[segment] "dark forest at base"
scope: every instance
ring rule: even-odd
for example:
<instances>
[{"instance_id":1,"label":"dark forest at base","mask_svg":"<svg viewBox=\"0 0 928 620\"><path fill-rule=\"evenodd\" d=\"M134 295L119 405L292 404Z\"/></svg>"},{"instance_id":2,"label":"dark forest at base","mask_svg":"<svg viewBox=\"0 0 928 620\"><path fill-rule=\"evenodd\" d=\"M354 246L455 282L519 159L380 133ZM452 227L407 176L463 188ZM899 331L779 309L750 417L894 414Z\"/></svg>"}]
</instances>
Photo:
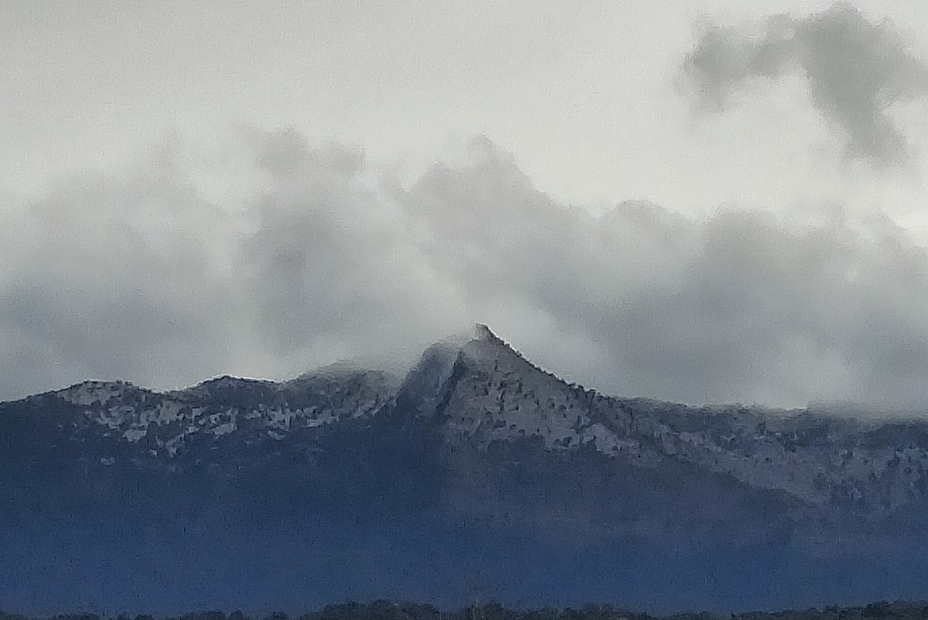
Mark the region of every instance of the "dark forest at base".
<instances>
[{"instance_id":1,"label":"dark forest at base","mask_svg":"<svg viewBox=\"0 0 928 620\"><path fill-rule=\"evenodd\" d=\"M352 602L329 605L320 610L293 616L280 611L255 617L235 611L227 615L221 611L196 612L167 618L163 620L890 620L928 620L928 601L912 602L877 602L862 606L811 608L798 610L760 611L724 615L705 612L688 612L662 616L632 611L611 605L590 604L579 608L556 608L522 609L508 608L496 602L490 602L468 606L454 611L443 611L430 604L396 603L386 600L378 600L371 603ZM111 617L90 613L76 613L52 616L44 620L156 620L153 616L142 614L134 617L124 614ZM41 620L36 618L0 611L0 620Z\"/></svg>"}]
</instances>

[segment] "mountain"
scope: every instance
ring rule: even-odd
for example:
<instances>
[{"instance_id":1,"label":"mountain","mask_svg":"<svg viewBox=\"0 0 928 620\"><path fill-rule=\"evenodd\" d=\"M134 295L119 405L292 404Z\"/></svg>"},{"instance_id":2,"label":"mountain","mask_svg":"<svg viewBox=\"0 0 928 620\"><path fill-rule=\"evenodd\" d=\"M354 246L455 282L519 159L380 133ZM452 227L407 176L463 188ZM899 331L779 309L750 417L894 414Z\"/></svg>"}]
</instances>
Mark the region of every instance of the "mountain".
<instances>
[{"instance_id":1,"label":"mountain","mask_svg":"<svg viewBox=\"0 0 928 620\"><path fill-rule=\"evenodd\" d=\"M223 377L183 390L158 393L123 382L90 381L0 406L0 607L42 612L73 609L75 603L164 611L223 605L254 609L329 602L344 595L408 597L457 603L475 581L493 597L529 604L600 600L664 611L690 607L724 610L927 595L928 423L920 420L860 421L811 410L787 411L739 406L693 407L644 399L609 397L564 381L532 364L481 324L471 340L435 343L405 377L336 365L282 383Z\"/></svg>"}]
</instances>

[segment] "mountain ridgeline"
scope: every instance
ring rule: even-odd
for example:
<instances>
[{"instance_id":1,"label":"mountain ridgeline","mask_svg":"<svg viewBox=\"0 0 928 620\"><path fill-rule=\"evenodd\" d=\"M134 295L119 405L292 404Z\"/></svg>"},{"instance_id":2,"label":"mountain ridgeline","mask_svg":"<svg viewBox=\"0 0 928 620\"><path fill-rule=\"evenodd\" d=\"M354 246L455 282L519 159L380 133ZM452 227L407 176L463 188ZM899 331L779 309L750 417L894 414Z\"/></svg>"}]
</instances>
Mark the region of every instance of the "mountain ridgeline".
<instances>
[{"instance_id":1,"label":"mountain ridgeline","mask_svg":"<svg viewBox=\"0 0 928 620\"><path fill-rule=\"evenodd\" d=\"M861 421L804 410L790 412L738 406L692 407L644 399L609 397L562 381L529 362L481 324L470 341L432 345L402 381L377 371L334 366L281 383L222 377L185 390L157 393L122 382L90 382L0 405L0 556L0 606L28 610L72 609L75 601L171 611L210 606L275 607L324 603L341 596L415 598L456 605L476 578L495 599L537 605L599 600L663 611L690 608L726 610L928 596L928 423L919 420Z\"/></svg>"}]
</instances>

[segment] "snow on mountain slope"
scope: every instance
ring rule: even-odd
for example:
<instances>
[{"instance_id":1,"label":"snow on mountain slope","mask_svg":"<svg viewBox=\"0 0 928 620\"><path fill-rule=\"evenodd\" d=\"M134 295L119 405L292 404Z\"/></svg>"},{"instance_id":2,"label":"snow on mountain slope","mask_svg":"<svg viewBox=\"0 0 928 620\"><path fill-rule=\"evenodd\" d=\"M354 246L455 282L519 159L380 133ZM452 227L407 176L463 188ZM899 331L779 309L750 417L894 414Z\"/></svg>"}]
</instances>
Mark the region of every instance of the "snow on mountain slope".
<instances>
[{"instance_id":1,"label":"snow on mountain slope","mask_svg":"<svg viewBox=\"0 0 928 620\"><path fill-rule=\"evenodd\" d=\"M383 372L328 368L282 383L225 377L210 380L188 389L162 393L145 390L126 382L87 381L53 393L61 400L77 407L85 419L96 424L106 437L119 437L154 453L175 456L193 435L206 435L217 439L240 431L248 435L247 444L267 438L279 440L292 434L348 419L364 418L375 413L390 400L397 381Z\"/></svg>"},{"instance_id":2,"label":"snow on mountain slope","mask_svg":"<svg viewBox=\"0 0 928 620\"><path fill-rule=\"evenodd\" d=\"M732 478L754 488L781 491L814 506L831 507L877 518L905 508L928 507L928 423L918 420L866 424L804 411L782 412L742 406L693 407L643 399L611 398L566 382L532 364L481 324L468 341L439 343L429 348L401 384L385 373L334 367L311 373L283 383L221 377L184 390L158 394L124 382L84 382L51 394L77 412L73 430L114 438L152 457L174 457L196 441L257 443L307 436L317 429L352 420L368 420L397 411L412 413L415 420L434 420L447 442L467 442L485 451L493 442L535 439L547 451L566 454L585 448L639 467L656 468L669 461L681 462Z\"/></svg>"},{"instance_id":3,"label":"snow on mountain slope","mask_svg":"<svg viewBox=\"0 0 928 620\"><path fill-rule=\"evenodd\" d=\"M438 413L444 416L447 437L464 437L485 447L495 441L539 437L547 450L570 451L591 443L601 453L643 467L656 467L664 459L675 459L732 477L755 488L783 491L815 506L833 505L871 516L886 515L902 507L923 505L928 497L928 425L923 421L864 423L801 411L787 412L740 406L693 407L643 399L612 398L566 383L530 363L483 325L477 327L476 337L461 347L453 370L448 370Z\"/></svg>"},{"instance_id":4,"label":"snow on mountain slope","mask_svg":"<svg viewBox=\"0 0 928 620\"><path fill-rule=\"evenodd\" d=\"M508 440L535 436L540 437L548 450L572 449L591 442L604 454L626 453L638 456L642 453L641 442L621 431L621 412L614 411L613 430L607 428L602 419L607 399L593 392L566 384L555 376L533 365L484 326L479 324L475 338L463 346L456 361L457 371L452 385L446 386L445 407L439 412L446 417L446 432L450 435L460 435L475 438L484 445L496 440Z\"/></svg>"}]
</instances>

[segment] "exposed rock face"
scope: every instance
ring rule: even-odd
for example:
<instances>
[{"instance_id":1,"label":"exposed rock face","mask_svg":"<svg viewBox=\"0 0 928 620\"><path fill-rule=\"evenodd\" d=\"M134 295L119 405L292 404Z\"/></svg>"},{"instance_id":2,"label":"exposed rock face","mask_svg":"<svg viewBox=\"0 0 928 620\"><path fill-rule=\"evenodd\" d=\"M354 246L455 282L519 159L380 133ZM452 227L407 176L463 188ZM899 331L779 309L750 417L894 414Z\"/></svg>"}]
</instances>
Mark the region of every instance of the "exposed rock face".
<instances>
[{"instance_id":1,"label":"exposed rock face","mask_svg":"<svg viewBox=\"0 0 928 620\"><path fill-rule=\"evenodd\" d=\"M812 411L783 411L741 406L692 407L642 399L611 398L562 381L531 364L484 326L478 326L476 338L461 347L452 365L446 351L443 364L433 364L432 383L443 385L428 402L443 419L443 432L449 440L460 436L485 449L494 442L540 437L546 451L575 451L590 444L601 454L641 467L654 467L665 461L683 462L733 478L753 488L784 492L810 505L834 508L872 517L887 516L900 509L924 506L928 490L928 423L921 420L867 423L822 415Z\"/></svg>"}]
</instances>

